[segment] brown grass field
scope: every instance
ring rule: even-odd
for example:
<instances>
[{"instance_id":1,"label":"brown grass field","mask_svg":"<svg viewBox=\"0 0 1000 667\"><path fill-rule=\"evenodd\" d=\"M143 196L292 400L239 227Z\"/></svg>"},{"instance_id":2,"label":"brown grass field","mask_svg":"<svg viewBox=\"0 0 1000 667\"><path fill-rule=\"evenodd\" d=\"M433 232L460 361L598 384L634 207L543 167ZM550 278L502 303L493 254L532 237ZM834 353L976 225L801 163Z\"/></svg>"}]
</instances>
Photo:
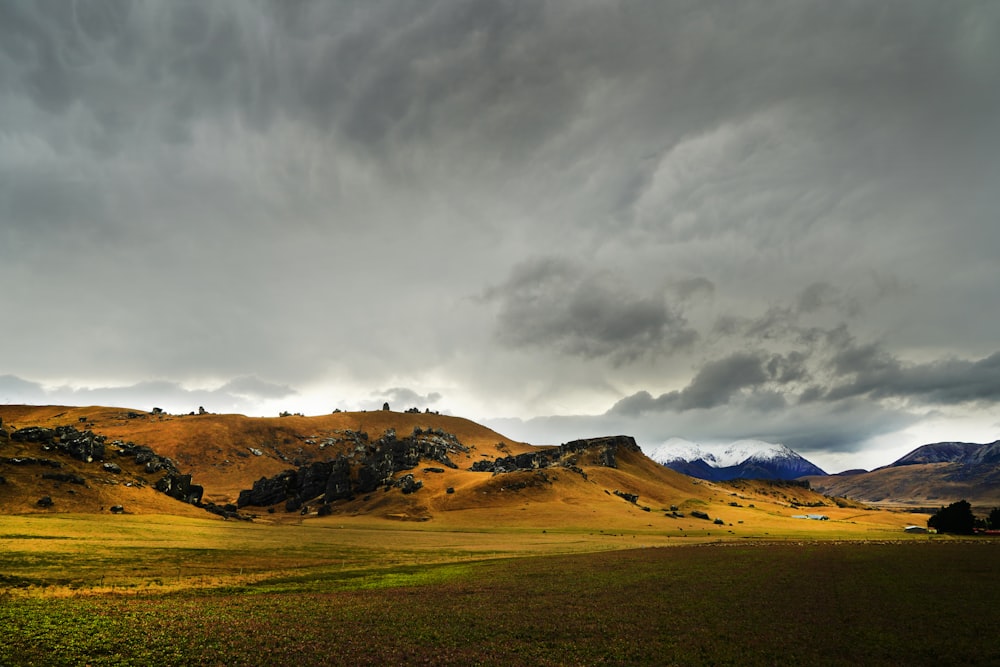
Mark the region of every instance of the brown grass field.
<instances>
[{"instance_id":1,"label":"brown grass field","mask_svg":"<svg viewBox=\"0 0 1000 667\"><path fill-rule=\"evenodd\" d=\"M847 664L900 665L998 664L1000 648L993 639L999 617L995 573L999 544L990 540L962 541L936 535L907 540L734 539L715 541L639 534L514 529L436 530L425 524L349 521L342 525L318 523L263 525L161 516L0 516L4 590L0 594L0 665L382 665L387 664L496 665Z\"/></svg>"},{"instance_id":2,"label":"brown grass field","mask_svg":"<svg viewBox=\"0 0 1000 667\"><path fill-rule=\"evenodd\" d=\"M0 406L4 427L78 425L109 437L144 444L177 461L215 502L230 502L254 480L289 468L291 458L314 460L329 454L315 443L345 429L364 430L376 438L389 427L406 434L415 427L444 429L471 449L458 468L431 474L415 468L425 487L408 496L394 489L334 503L331 516L254 507L255 521L228 521L153 491L140 468L121 458L122 473L112 479L97 464L61 459L62 470L80 475L85 485L48 481L31 465L0 464L0 644L0 665L245 665L484 664L488 665L695 664L998 664L1000 653L991 638L999 619L994 581L999 544L987 538L967 542L934 535L907 535L903 526L926 523L926 515L876 510L794 486L753 482L714 484L678 475L637 452L621 452L616 469L581 460L586 476L561 468L494 475L470 471L471 461L532 450L472 422L448 416L383 412L258 419L233 415L155 416L116 408ZM0 439L0 457L40 456L36 445ZM618 489L640 495L635 505L611 493ZM826 514L828 522L792 518L809 512ZM52 508L39 508L34 501L43 493L55 500ZM692 518L693 509L707 512L721 523ZM108 514L113 502L126 506L126 514Z\"/></svg>"}]
</instances>

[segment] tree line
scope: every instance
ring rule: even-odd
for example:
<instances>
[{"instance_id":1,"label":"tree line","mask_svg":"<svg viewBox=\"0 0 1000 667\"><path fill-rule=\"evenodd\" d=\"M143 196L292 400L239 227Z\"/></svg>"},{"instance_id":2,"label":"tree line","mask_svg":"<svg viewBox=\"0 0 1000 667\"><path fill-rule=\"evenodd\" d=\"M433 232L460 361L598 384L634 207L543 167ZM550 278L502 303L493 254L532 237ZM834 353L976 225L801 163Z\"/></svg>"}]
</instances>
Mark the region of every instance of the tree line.
<instances>
[{"instance_id":1,"label":"tree line","mask_svg":"<svg viewBox=\"0 0 1000 667\"><path fill-rule=\"evenodd\" d=\"M1000 530L1000 507L993 508L985 519L976 517L973 513L970 504L963 499L941 509L928 519L928 526L935 529L940 533L965 534L973 534L977 529Z\"/></svg>"}]
</instances>

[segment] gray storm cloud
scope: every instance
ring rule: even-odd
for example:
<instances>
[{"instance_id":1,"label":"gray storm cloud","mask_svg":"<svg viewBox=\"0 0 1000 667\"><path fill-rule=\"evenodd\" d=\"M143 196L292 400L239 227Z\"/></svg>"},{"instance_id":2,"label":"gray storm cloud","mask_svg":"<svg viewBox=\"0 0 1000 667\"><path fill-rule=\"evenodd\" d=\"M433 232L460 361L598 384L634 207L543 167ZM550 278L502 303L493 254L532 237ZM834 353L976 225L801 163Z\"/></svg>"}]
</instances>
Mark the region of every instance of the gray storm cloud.
<instances>
[{"instance_id":1,"label":"gray storm cloud","mask_svg":"<svg viewBox=\"0 0 1000 667\"><path fill-rule=\"evenodd\" d=\"M484 300L500 302L496 336L502 344L514 347L537 347L554 349L564 354L588 357L612 357L615 362L624 363L649 354L655 355L692 345L698 334L689 327L681 314L669 308L664 294L642 294L632 289L613 271L598 271L581 264L557 258L538 258L515 266L508 281L485 291Z\"/></svg>"},{"instance_id":2,"label":"gray storm cloud","mask_svg":"<svg viewBox=\"0 0 1000 667\"><path fill-rule=\"evenodd\" d=\"M13 1L0 4L0 369L1 400L108 400L146 404L159 392L184 404L212 400L249 412L272 409L272 401L362 405L377 399L461 407L470 417L555 415L568 440L594 425L659 438L738 432L850 450L919 424L930 412L971 411L987 429L997 400L997 366L1000 145L1000 7L994 2L629 2L293 2L80 0L69 4ZM183 388L208 386L208 397Z\"/></svg>"}]
</instances>

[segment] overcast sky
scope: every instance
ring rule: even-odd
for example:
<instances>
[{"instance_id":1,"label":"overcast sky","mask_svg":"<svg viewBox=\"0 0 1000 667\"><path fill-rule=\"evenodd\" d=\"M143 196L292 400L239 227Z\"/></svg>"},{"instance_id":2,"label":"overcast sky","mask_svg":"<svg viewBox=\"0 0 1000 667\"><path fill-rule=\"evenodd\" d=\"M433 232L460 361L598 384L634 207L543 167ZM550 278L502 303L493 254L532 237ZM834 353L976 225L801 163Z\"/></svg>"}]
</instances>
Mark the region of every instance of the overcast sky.
<instances>
[{"instance_id":1,"label":"overcast sky","mask_svg":"<svg viewBox=\"0 0 1000 667\"><path fill-rule=\"evenodd\" d=\"M343 409L419 407L485 421L510 437L540 444L611 433L629 433L648 446L675 436L708 443L751 437L787 444L829 471L883 465L921 444L942 440L993 441L1000 432L1000 2L586 2L332 2L156 1L6 2L0 14L0 402L89 404L276 415L279 410L317 414Z\"/></svg>"}]
</instances>

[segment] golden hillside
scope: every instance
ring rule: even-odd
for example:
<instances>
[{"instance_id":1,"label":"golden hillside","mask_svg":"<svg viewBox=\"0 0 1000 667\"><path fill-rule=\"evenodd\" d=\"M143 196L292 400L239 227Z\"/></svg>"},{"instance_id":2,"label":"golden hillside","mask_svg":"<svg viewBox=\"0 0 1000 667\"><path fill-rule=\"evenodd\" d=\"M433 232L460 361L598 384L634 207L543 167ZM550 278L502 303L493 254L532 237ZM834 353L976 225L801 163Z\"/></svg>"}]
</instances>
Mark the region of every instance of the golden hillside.
<instances>
[{"instance_id":1,"label":"golden hillside","mask_svg":"<svg viewBox=\"0 0 1000 667\"><path fill-rule=\"evenodd\" d=\"M398 478L410 473L423 486L410 494L386 484L372 491L324 503L326 516L318 516L319 500L306 497L302 510L287 511L284 502L240 507L240 513L264 522L379 520L425 522L457 528L508 526L661 531L679 535L764 536L775 530L796 534L865 530L864 525L895 530L926 518L836 505L832 500L800 486L779 491L770 485L712 483L683 476L649 459L636 447L618 447L614 467L602 464L598 450L584 449L554 466L498 473L473 471L474 464L545 452L554 455L559 449L516 442L469 420L444 415L389 412L339 413L309 417L250 418L240 415L168 415L105 407L0 406L0 419L7 434L28 426L85 429L106 437L104 461L118 463L122 473L109 475L98 460L87 464L62 454L41 452L36 444L0 438L0 512L99 512L120 504L127 512L207 516L204 511L151 489L160 473L150 474L128 457L119 456L117 441L149 447L204 489L203 501L221 506L235 501L258 480L371 448L392 430L402 438L415 431L449 434L464 447L450 454L454 469L429 459L392 476ZM47 471L37 465L12 465L9 460L19 457L59 459L59 473L81 477L83 484L40 477ZM822 513L831 519L823 522L791 518L804 513ZM43 494L53 498L53 507L38 508L37 501ZM697 517L694 512L708 514L708 520Z\"/></svg>"}]
</instances>

